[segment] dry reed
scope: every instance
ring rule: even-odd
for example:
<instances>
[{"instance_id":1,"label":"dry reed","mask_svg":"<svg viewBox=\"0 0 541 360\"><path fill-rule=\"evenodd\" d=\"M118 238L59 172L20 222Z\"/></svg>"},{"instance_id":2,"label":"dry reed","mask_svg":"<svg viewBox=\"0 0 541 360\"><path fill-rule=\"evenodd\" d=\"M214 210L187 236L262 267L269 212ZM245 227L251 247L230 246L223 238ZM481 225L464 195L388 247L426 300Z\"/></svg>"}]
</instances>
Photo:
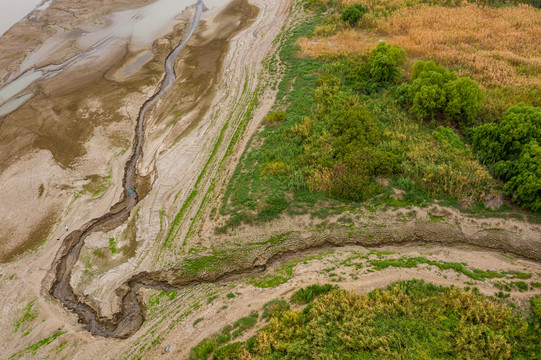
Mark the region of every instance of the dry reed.
<instances>
[{"instance_id":1,"label":"dry reed","mask_svg":"<svg viewBox=\"0 0 541 360\"><path fill-rule=\"evenodd\" d=\"M541 86L541 35L541 11L526 5L503 8L481 8L470 4L455 8L422 6L400 9L387 18L380 19L377 25L377 30L384 35L389 42L402 46L410 56L431 58L446 65L462 69L462 73L473 77L485 86L526 87Z\"/></svg>"},{"instance_id":2,"label":"dry reed","mask_svg":"<svg viewBox=\"0 0 541 360\"><path fill-rule=\"evenodd\" d=\"M453 2L464 5L455 7L428 6L424 5L406 6L403 0L342 0L342 6L359 3L369 7L370 11L361 22L361 26L375 29L373 34L352 29L342 30L331 36L320 34L311 39L303 38L299 40L302 54L310 56L331 58L356 53L362 53L374 46L379 38L403 47L411 58L429 58L457 70L459 75L472 77L484 87L500 86L518 88L530 88L541 87L541 16L541 11L530 6L524 5L501 8L481 7L458 0Z\"/></svg>"},{"instance_id":3,"label":"dry reed","mask_svg":"<svg viewBox=\"0 0 541 360\"><path fill-rule=\"evenodd\" d=\"M317 36L313 38L300 38L298 42L301 48L301 54L306 56L317 57L335 58L336 57L354 54L363 53L369 49L373 48L377 42L375 39L352 29L347 29L338 32L337 34L327 37L323 37Z\"/></svg>"}]
</instances>

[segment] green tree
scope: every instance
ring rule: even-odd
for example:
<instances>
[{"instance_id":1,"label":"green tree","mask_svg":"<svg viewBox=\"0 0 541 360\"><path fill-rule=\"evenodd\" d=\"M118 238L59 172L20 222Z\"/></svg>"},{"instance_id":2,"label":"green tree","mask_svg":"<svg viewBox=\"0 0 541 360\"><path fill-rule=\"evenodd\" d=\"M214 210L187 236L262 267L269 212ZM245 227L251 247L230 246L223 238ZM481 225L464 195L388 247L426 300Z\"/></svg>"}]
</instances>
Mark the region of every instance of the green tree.
<instances>
[{"instance_id":1,"label":"green tree","mask_svg":"<svg viewBox=\"0 0 541 360\"><path fill-rule=\"evenodd\" d=\"M472 125L481 108L481 92L477 84L468 77L458 78L455 73L451 72L431 61L417 61L412 68L412 73L410 78L411 84L399 87L396 91L399 101L404 104L411 103L410 110L414 116L420 120L432 119L441 116L454 122L462 128Z\"/></svg>"},{"instance_id":2,"label":"green tree","mask_svg":"<svg viewBox=\"0 0 541 360\"><path fill-rule=\"evenodd\" d=\"M445 85L445 89L447 100L447 104L445 108L445 113L447 117L456 120L461 128L472 125L481 108L481 102L482 94L478 85L468 77L463 77L449 82Z\"/></svg>"},{"instance_id":3,"label":"green tree","mask_svg":"<svg viewBox=\"0 0 541 360\"><path fill-rule=\"evenodd\" d=\"M525 145L520 155L516 161L511 164L512 170L510 173L511 177L508 182L504 185L504 191L508 194L512 195L516 202L534 211L541 211L541 146L533 139L529 144Z\"/></svg>"},{"instance_id":4,"label":"green tree","mask_svg":"<svg viewBox=\"0 0 541 360\"><path fill-rule=\"evenodd\" d=\"M445 104L446 97L445 91L437 85L424 85L417 91L413 97L413 103L410 111L420 120L433 119L437 110L442 109Z\"/></svg>"},{"instance_id":5,"label":"green tree","mask_svg":"<svg viewBox=\"0 0 541 360\"><path fill-rule=\"evenodd\" d=\"M484 163L492 166L494 174L505 181L504 190L506 194L511 195L516 202L526 208L536 211L541 211L541 146L541 109L521 104L510 108L506 113L499 124L485 124L475 129L472 138L473 147L479 159Z\"/></svg>"},{"instance_id":6,"label":"green tree","mask_svg":"<svg viewBox=\"0 0 541 360\"><path fill-rule=\"evenodd\" d=\"M412 70L410 77L410 81L412 82L419 77L422 73L433 72L439 73L447 77L450 76L451 73L442 66L437 64L433 61L426 61L419 60L413 65Z\"/></svg>"}]
</instances>

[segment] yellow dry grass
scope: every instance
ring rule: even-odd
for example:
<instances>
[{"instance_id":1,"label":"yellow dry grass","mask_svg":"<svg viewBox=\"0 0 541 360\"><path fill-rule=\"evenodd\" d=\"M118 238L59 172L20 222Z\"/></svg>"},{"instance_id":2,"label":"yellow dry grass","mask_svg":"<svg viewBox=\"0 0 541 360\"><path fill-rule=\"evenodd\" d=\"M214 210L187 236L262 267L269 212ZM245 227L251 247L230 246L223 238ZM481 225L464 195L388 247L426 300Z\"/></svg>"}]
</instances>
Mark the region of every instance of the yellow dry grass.
<instances>
[{"instance_id":1,"label":"yellow dry grass","mask_svg":"<svg viewBox=\"0 0 541 360\"><path fill-rule=\"evenodd\" d=\"M313 38L300 38L298 42L301 48L301 54L306 56L331 58L348 55L362 53L374 47L377 42L378 41L358 31L351 29L347 29L338 32L337 34L327 37L317 36Z\"/></svg>"},{"instance_id":2,"label":"yellow dry grass","mask_svg":"<svg viewBox=\"0 0 541 360\"><path fill-rule=\"evenodd\" d=\"M524 5L504 8L483 8L468 4L457 8L421 6L400 9L387 18L379 20L377 30L384 35L389 42L402 46L410 56L432 58L443 64L464 69L464 73L473 77L485 86L526 87L541 86L541 80L539 76L541 72L541 11L532 7Z\"/></svg>"},{"instance_id":3,"label":"yellow dry grass","mask_svg":"<svg viewBox=\"0 0 541 360\"><path fill-rule=\"evenodd\" d=\"M541 87L541 11L530 6L522 5L513 7L497 8L481 7L466 3L457 7L448 7L420 5L405 7L402 0L341 0L344 6L356 3L362 4L370 8L363 25L373 27L371 32L348 29L339 31L334 35L326 37L321 35L311 39L303 38L299 40L302 53L314 57L323 56L329 58L363 52L374 47L378 39L402 46L411 58L429 58L458 70L459 75L472 77L484 87L493 87L530 88ZM384 15L376 9L397 9Z\"/></svg>"}]
</instances>

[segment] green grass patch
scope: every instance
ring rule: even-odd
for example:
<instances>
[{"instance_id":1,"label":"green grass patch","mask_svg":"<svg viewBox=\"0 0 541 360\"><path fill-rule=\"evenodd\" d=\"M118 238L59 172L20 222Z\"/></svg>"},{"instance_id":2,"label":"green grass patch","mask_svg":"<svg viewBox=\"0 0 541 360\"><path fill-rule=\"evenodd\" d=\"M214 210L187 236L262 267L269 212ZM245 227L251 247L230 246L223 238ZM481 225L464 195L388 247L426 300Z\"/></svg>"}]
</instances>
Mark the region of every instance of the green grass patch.
<instances>
[{"instance_id":1,"label":"green grass patch","mask_svg":"<svg viewBox=\"0 0 541 360\"><path fill-rule=\"evenodd\" d=\"M307 304L313 301L316 297L326 293L330 291L336 287L329 284L322 285L314 284L296 291L291 297L291 302L298 304Z\"/></svg>"},{"instance_id":2,"label":"green grass patch","mask_svg":"<svg viewBox=\"0 0 541 360\"><path fill-rule=\"evenodd\" d=\"M29 345L23 350L17 353L12 355L9 359L17 359L29 354L35 355L41 348L48 345L54 341L57 338L67 332L63 331L60 331L62 332L57 332L46 338Z\"/></svg>"}]
</instances>

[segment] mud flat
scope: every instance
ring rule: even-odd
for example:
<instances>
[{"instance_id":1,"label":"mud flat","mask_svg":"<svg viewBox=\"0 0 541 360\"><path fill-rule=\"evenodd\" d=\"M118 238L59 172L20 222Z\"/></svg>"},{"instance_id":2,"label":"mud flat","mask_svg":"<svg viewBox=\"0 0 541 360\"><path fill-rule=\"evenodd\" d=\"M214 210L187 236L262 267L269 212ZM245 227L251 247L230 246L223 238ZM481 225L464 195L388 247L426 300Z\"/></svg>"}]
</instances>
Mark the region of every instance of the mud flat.
<instances>
[{"instance_id":1,"label":"mud flat","mask_svg":"<svg viewBox=\"0 0 541 360\"><path fill-rule=\"evenodd\" d=\"M2 265L2 280L14 280L24 285L18 295L23 299L37 298L40 314L46 314L47 324L41 325L34 335L23 339L20 349L55 326L80 328L70 314L49 299L46 290L52 283L50 276L43 283L37 278L45 276L44 270L49 267L61 242L55 241L58 234L64 242L63 225L67 224L70 229L77 229L89 220L107 212L108 207L123 197L122 176L125 162L130 155L131 141L133 137L133 120L139 107L157 86L163 74L163 62L168 49L184 35L186 29L181 27L152 46L153 58L130 78L117 86L110 76L126 65L113 59L133 59L134 55L121 52L105 65L105 76L97 68L93 74L91 67L83 74L68 69L55 77L54 82L44 81L32 99L18 110L9 115L10 122L4 122L2 133L18 120L24 120L23 114L37 114L36 104L46 105L45 99L54 94L56 106L45 107L45 113L54 114L59 118L68 119L77 114L90 122L95 119L91 137L74 121L72 132L69 136L53 133L49 134L70 142L75 134L77 138L72 147L47 149L47 156L26 167L36 169L36 164L43 164L43 173L57 173L59 179L81 179L81 175L69 177L69 172L81 168L81 160L91 161L95 172L99 163L103 172L87 174L90 181L77 184L79 188L92 182L106 180L105 189L98 188L91 194L77 198L69 204L61 222L56 218L49 220L55 227L43 246L15 261ZM181 75L174 91L180 91L182 82L203 86L206 92L199 95L194 92L194 86L188 90L189 100L182 105L201 99L201 107L195 106L190 116L177 119L177 124L168 124L160 136L169 135L171 141L164 143L158 155L168 150L172 156L189 158L195 155L180 144L185 128L198 129L200 136L211 126L210 137L204 142L191 138L201 150L187 177L195 177L211 150L207 148L209 143L215 142L223 121L230 117L227 112L239 107L236 103L249 78L250 89L257 86L256 76L260 73L261 63L281 25L272 15L277 15L282 22L287 16L288 2L276 2L269 4L256 3L266 10L264 16L258 16L258 9L244 2L237 3L246 10L240 11L214 12L205 20L176 69ZM169 99L162 99L150 115L148 122L151 135L153 124L166 125L160 116L160 111L167 115L167 122L173 115L162 109L162 104L172 106L169 102L180 95L172 93ZM151 194L160 194L151 186L152 182L144 181L146 173L141 171L141 182L135 186L142 198L152 188ZM171 181L179 173L187 173L182 163L173 163L174 172L163 177ZM51 187L39 184L34 196L41 197L51 193ZM120 144L107 154L103 154L104 144L113 140ZM5 159L8 169L25 157L20 157L15 161L7 155ZM148 163L154 162L155 153L143 151ZM200 61L205 63L199 73L189 70ZM108 139L108 135L115 126L120 139ZM138 234L137 241L147 240L147 246L152 244L152 240ZM186 184L176 181L174 186L181 191ZM82 88L81 101L72 95ZM137 255L143 258L146 254L137 245ZM160 149L150 141L144 142L151 149ZM255 47L262 49L261 53L249 53ZM256 36L257 31L264 34L264 30L270 30L268 35ZM66 210L66 202L58 204L59 209ZM40 131L48 131L41 119ZM220 90L225 89L224 94L212 88L216 85ZM20 174L13 172L11 178L16 179ZM230 67L224 66L229 61L235 65ZM55 133L65 130L56 126ZM128 268L123 278L134 269ZM219 99L212 97L216 93L221 94ZM111 125L103 121L110 117ZM11 154L21 153L12 148ZM153 170L154 176L163 175ZM49 146L58 143L49 140ZM186 20L194 14L188 12ZM119 123L119 115L125 119ZM68 180L69 187L75 185ZM213 107L213 113L206 114ZM168 194L164 198L172 200ZM148 231L156 231L152 226ZM109 286L115 286L112 280ZM37 157L34 151L32 157Z\"/></svg>"},{"instance_id":2,"label":"mud flat","mask_svg":"<svg viewBox=\"0 0 541 360\"><path fill-rule=\"evenodd\" d=\"M133 136L134 124L139 108L157 86L163 75L163 64L167 55L181 39L192 14L188 11L173 17L174 13L169 13L169 21L154 32L162 41L154 44L147 39L133 43L153 54L152 58L142 63L120 82L105 76L111 69L122 67L135 53L129 48L133 42L127 34L140 23L135 20L122 29L129 30L126 34L106 35L96 46L84 47L78 41L85 32L98 39L102 36L99 24L89 25L90 17L100 18L100 12L91 14L86 4L75 10L70 3L58 1L44 12L39 10L33 22L66 21L62 26L73 31L69 35L63 30L50 35L38 49L29 44L24 53L15 53L19 31L30 19L16 25L0 38L0 46L5 64L1 70L9 70L16 58L21 69L12 71L5 79L0 99L7 102L2 107L2 111L13 110L14 105L24 104L18 109L0 118L0 177L2 181L0 188L0 212L7 215L0 220L0 260L6 260L44 241L47 237L62 236L61 226L54 227L55 222L69 214L78 203L90 200L102 212L118 199L122 175L118 165L126 161ZM126 8L126 3L113 2L99 10L105 12ZM57 13L69 6L62 14L69 13L73 17L65 18ZM26 36L34 31L31 25L25 28ZM69 227L75 226L74 220L64 219ZM23 74L24 70L34 66L43 70L29 70ZM146 14L142 11L137 19L143 21ZM15 83L9 81L16 76L20 76ZM48 34L36 33L37 39ZM105 29L113 28L104 22ZM24 218L24 227L18 223ZM122 10L129 13L138 10Z\"/></svg>"}]
</instances>

